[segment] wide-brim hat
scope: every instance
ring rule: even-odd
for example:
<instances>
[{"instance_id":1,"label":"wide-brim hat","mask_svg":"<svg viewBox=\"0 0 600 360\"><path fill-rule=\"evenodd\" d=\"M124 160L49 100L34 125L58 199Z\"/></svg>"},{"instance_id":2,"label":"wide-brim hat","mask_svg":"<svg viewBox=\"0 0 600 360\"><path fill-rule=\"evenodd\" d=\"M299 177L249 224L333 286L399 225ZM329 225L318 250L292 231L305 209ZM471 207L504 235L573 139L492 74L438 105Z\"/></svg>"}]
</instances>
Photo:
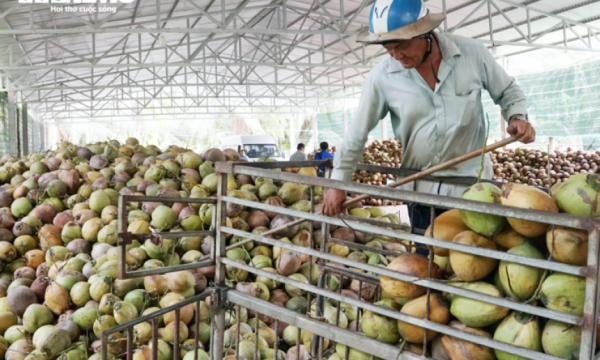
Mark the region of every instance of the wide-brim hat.
<instances>
[{"instance_id":1,"label":"wide-brim hat","mask_svg":"<svg viewBox=\"0 0 600 360\"><path fill-rule=\"evenodd\" d=\"M363 31L357 36L357 42L369 44L379 44L391 41L409 40L416 37L429 33L435 29L447 18L445 14L429 13L412 23L391 31L379 34L372 33L369 28Z\"/></svg>"}]
</instances>

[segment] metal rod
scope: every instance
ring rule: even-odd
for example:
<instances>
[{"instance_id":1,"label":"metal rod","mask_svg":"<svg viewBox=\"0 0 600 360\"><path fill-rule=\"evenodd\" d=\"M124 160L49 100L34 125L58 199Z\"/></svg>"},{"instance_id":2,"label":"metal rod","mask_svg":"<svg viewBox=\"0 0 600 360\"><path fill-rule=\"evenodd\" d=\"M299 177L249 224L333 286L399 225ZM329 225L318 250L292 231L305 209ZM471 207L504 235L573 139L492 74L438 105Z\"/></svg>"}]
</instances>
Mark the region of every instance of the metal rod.
<instances>
[{"instance_id":1,"label":"metal rod","mask_svg":"<svg viewBox=\"0 0 600 360\"><path fill-rule=\"evenodd\" d=\"M277 246L308 255L312 253L313 255L322 259L339 263L350 267L359 269L382 276L388 277L441 291L450 293L496 305L506 307L514 310L521 311L571 324L580 325L582 318L573 315L525 304L518 303L510 300L480 293L460 288L433 280L420 278L393 271L386 268L356 262L348 259L325 253L320 253L314 250L268 238L264 238L258 235L246 233L233 229L224 228L223 232L235 235L252 237L258 242L266 243L270 245ZM250 272L255 273L255 269L237 262L224 258L222 262L235 268L239 268ZM273 274L265 272L263 275L269 278L273 278ZM316 292L313 285L311 290L304 290Z\"/></svg>"},{"instance_id":2,"label":"metal rod","mask_svg":"<svg viewBox=\"0 0 600 360\"><path fill-rule=\"evenodd\" d=\"M585 295L584 310L581 340L581 348L580 352L582 360L593 359L595 354L597 325L598 298L599 290L598 285L599 267L598 260L600 253L600 228L597 228L590 232L588 238L588 257L587 262L588 274L586 278Z\"/></svg>"},{"instance_id":3,"label":"metal rod","mask_svg":"<svg viewBox=\"0 0 600 360\"><path fill-rule=\"evenodd\" d=\"M518 141L516 137L513 136L495 143L491 145L468 153L442 163L402 179L387 186L387 187L394 188L411 182L421 178L465 161L482 155L482 151L486 153ZM347 201L342 204L344 208L361 201L369 198L369 195L364 194Z\"/></svg>"},{"instance_id":4,"label":"metal rod","mask_svg":"<svg viewBox=\"0 0 600 360\"><path fill-rule=\"evenodd\" d=\"M448 249L495 259L508 261L516 263L579 276L585 276L586 272L585 268L554 262L526 257L488 249L474 247L432 238L406 233L401 233L392 230L355 223L352 223L352 228L359 231L396 238L400 237L404 240L412 241L421 244L440 247ZM304 218L304 220L313 220L343 227L348 227L347 222L333 218L322 216L264 204L230 197L225 197L229 202L254 208L263 210L278 210L283 214ZM249 234L245 232L241 235L245 238L251 238L253 234ZM322 252L328 252L321 249Z\"/></svg>"}]
</instances>

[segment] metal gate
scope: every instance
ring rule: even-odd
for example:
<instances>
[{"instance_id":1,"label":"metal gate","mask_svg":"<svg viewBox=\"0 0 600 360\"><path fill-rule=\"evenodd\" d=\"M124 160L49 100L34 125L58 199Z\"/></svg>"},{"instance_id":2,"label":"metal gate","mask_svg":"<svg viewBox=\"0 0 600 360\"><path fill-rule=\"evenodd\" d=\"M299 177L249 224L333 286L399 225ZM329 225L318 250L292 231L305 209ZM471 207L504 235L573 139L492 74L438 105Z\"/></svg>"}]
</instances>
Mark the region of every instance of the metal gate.
<instances>
[{"instance_id":1,"label":"metal gate","mask_svg":"<svg viewBox=\"0 0 600 360\"><path fill-rule=\"evenodd\" d=\"M210 343L211 359L218 360L228 356L239 356L239 335L232 341L224 336L234 322L239 333L243 309L255 312L255 318L267 317L276 329L274 359L278 359L279 321L310 332L311 358L319 358L331 354L331 343L343 344L344 359L360 355L386 359L417 359L427 355L427 332L432 331L530 359L553 360L557 357L515 346L428 320L431 290L449 293L568 324L582 327L580 360L595 359L595 343L598 320L598 269L600 223L589 219L458 199L305 176L269 169L316 166L316 162L280 163L217 163L218 185L215 216L215 240L210 258L203 266L216 266L214 287L209 289L212 333ZM328 253L330 244L339 244L364 251L365 245L330 238L329 225L351 228L356 231L405 240L429 248L438 247L493 259L507 261L585 278L585 300L583 316L577 316L468 290L437 279L415 277ZM580 229L589 232L587 267L569 265L549 260L542 260L439 240L410 232L408 227L346 216L337 218L325 217L314 213L313 202L314 187L334 188L357 194L366 194L379 198L423 204L432 207L432 218L436 217L433 208L458 209ZM309 268L313 263L321 270L315 285L310 268L308 284L228 259L225 255L226 250L243 245L242 242L226 247L226 238L229 234L252 241L295 251L309 257ZM424 319L396 311L345 295L340 291L328 290L329 279L334 276L355 279L358 283L358 293L362 295L363 287L375 288L376 296L380 296L379 277L383 276L396 280L414 283L427 289L427 313ZM227 175L236 173L298 183L311 186L311 213L303 212L227 196ZM288 215L310 224L311 247L304 247L279 241L268 237L228 227L226 223L226 203ZM426 329L422 348L406 343L397 346L379 342L360 333L339 327L340 303L349 304L358 310L357 320L365 310ZM243 270L299 289L308 299L308 314L303 315L227 287L225 274L226 266ZM323 317L325 300L338 304L334 323L327 323ZM313 243L314 221L322 224L320 249L316 250ZM301 330L298 330L296 358L300 359ZM385 255L399 255L393 252L368 248L368 250ZM315 312L310 312L311 296L316 296ZM257 340L255 342L254 359L260 358ZM133 326L128 323L114 329L120 331ZM255 334L259 321L255 320ZM432 259L428 265L431 273ZM136 202L146 198L137 197ZM224 353L215 349L224 349Z\"/></svg>"}]
</instances>

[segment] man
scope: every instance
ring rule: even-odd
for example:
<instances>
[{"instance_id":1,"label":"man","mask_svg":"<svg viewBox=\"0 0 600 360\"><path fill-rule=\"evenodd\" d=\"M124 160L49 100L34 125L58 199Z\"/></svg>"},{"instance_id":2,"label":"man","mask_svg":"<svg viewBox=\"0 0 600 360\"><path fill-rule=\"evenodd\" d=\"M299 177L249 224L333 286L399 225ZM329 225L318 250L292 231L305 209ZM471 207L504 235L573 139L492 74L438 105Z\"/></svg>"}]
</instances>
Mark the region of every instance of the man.
<instances>
[{"instance_id":1,"label":"man","mask_svg":"<svg viewBox=\"0 0 600 360\"><path fill-rule=\"evenodd\" d=\"M446 15L429 13L421 0L376 0L371 12L370 28L358 35L358 42L383 45L390 56L385 59L371 71L364 85L361 99L354 119L336 156L332 179L350 181L357 164L363 153L368 134L386 114L390 112L393 131L404 147L402 168L423 170L484 146L486 135L486 128L481 100L481 89L486 89L496 104L502 108L502 114L509 124L507 131L525 143L534 142L535 132L527 118L526 100L520 88L496 62L493 56L482 43L472 39L450 34L432 33L444 20ZM467 188L441 182L419 181L404 185L401 189L457 197ZM480 158L475 158L436 173L437 177L477 177L480 166ZM346 200L346 192L332 189L326 193L322 209L323 215L334 216L342 212L341 204ZM425 228L429 225L429 209L415 204L409 213L414 227ZM487 156L482 177L491 178L493 174L491 160Z\"/></svg>"},{"instance_id":2,"label":"man","mask_svg":"<svg viewBox=\"0 0 600 360\"><path fill-rule=\"evenodd\" d=\"M321 142L320 145L320 152L316 154L315 155L314 160L324 160L330 158L334 158L334 157L328 150L330 145L326 142ZM323 166L319 166L317 170L317 176L322 177L324 177L325 173L325 167Z\"/></svg>"},{"instance_id":3,"label":"man","mask_svg":"<svg viewBox=\"0 0 600 360\"><path fill-rule=\"evenodd\" d=\"M250 161L247 155L246 154L245 150L241 149L243 150L240 150L240 156L241 160L246 161Z\"/></svg>"},{"instance_id":4,"label":"man","mask_svg":"<svg viewBox=\"0 0 600 360\"><path fill-rule=\"evenodd\" d=\"M297 146L297 152L291 155L289 161L306 161L308 160L307 156L305 152L305 144L301 143L300 142Z\"/></svg>"}]
</instances>

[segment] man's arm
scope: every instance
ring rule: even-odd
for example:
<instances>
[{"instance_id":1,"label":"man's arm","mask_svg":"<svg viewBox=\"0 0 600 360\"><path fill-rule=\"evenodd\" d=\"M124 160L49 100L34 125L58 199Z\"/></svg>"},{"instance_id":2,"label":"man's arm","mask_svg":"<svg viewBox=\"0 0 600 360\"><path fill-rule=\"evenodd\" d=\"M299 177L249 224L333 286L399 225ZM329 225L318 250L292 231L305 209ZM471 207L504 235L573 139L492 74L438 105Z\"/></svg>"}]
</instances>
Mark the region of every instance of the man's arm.
<instances>
[{"instance_id":1,"label":"man's arm","mask_svg":"<svg viewBox=\"0 0 600 360\"><path fill-rule=\"evenodd\" d=\"M482 45L482 63L484 75L483 83L495 103L501 107L503 118L507 120L509 127L506 129L509 134L517 136L522 143L529 143L535 141L535 131L531 125L527 120L514 120L521 115L524 117L527 115L526 100L524 93L516 82L514 78L510 77L496 61L490 51Z\"/></svg>"},{"instance_id":2,"label":"man's arm","mask_svg":"<svg viewBox=\"0 0 600 360\"><path fill-rule=\"evenodd\" d=\"M352 175L363 153L365 144L368 138L368 134L387 113L388 109L385 100L385 96L374 80L372 72L368 77L363 87L361 99L354 118L334 159L334 168L331 178L336 180L351 181Z\"/></svg>"}]
</instances>

